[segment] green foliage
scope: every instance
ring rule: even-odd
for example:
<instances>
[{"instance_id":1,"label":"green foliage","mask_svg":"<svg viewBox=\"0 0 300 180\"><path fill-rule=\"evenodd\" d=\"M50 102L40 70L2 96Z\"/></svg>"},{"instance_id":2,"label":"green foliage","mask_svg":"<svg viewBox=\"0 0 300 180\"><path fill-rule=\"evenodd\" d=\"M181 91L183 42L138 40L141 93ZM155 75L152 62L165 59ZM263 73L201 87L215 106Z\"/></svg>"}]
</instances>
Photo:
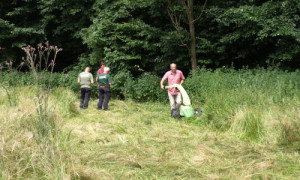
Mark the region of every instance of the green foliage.
<instances>
[{"instance_id":1,"label":"green foliage","mask_svg":"<svg viewBox=\"0 0 300 180\"><path fill-rule=\"evenodd\" d=\"M113 82L111 90L111 95L115 97L121 98L122 99L127 98L131 98L130 90L127 88L130 87L134 84L134 82L133 78L129 71L122 71L118 73L114 75L113 74L112 80L113 78Z\"/></svg>"},{"instance_id":2,"label":"green foliage","mask_svg":"<svg viewBox=\"0 0 300 180\"><path fill-rule=\"evenodd\" d=\"M160 88L160 80L162 79L156 76L145 73L141 76L133 81L129 84L127 84L126 88L128 91L128 95L130 95L129 97L135 100L140 101L155 101L166 102L168 98L166 94L168 93L162 91Z\"/></svg>"},{"instance_id":3,"label":"green foliage","mask_svg":"<svg viewBox=\"0 0 300 180\"><path fill-rule=\"evenodd\" d=\"M82 28L90 24L90 15L93 13L90 8L94 2L93 0L73 1L64 1L52 0L48 1L44 0L17 0L12 2L8 1L0 1L0 30L1 32L0 39L0 61L11 60L17 61L21 60L22 55L19 48L29 44L36 44L43 41L48 40L52 43L64 48L64 51L58 61L58 70L62 70L71 64L74 64L79 56L86 51L86 46L84 46L78 34L81 29ZM6 48L2 51L1 48Z\"/></svg>"},{"instance_id":4,"label":"green foliage","mask_svg":"<svg viewBox=\"0 0 300 180\"><path fill-rule=\"evenodd\" d=\"M289 64L299 57L300 52L299 48L300 44L300 33L299 28L300 23L299 8L299 1L289 0L284 1L268 1L258 6L252 5L245 5L237 7L232 7L224 11L216 20L218 22L225 33L221 37L220 42L225 44L227 50L232 54L231 58L237 60L235 61L238 65L240 60L252 61L251 64L260 64L262 65L275 63L276 64L288 65Z\"/></svg>"},{"instance_id":5,"label":"green foliage","mask_svg":"<svg viewBox=\"0 0 300 180\"><path fill-rule=\"evenodd\" d=\"M100 61L106 61L114 74L123 70L128 71L136 77L146 72L152 72L159 75L167 69L169 64L173 62L177 63L185 73L190 69L189 55L186 48L181 46L168 14L168 2L175 5L176 12L182 12L181 6L177 6L178 1L158 0L139 1L135 0L84 0L80 1L72 0L68 1L48 0L18 0L14 1L0 1L0 28L1 32L0 39L0 61L10 60L20 62L22 55L18 48L27 44L34 44L47 40L65 49L58 58L57 70L61 71L67 67L68 71L77 66L83 68L92 64L92 68L99 68ZM258 65L262 67L279 64L283 68L295 69L300 66L300 45L299 41L300 9L298 0L258 1L250 1L246 0L236 1L226 1L213 0L209 1L201 18L195 22L197 44L196 51L199 64L212 68L234 65L237 69L246 66L253 68ZM187 27L183 20L181 24L183 31L182 37L186 43L189 43ZM195 18L201 13L203 2L195 2L194 14Z\"/></svg>"},{"instance_id":6,"label":"green foliage","mask_svg":"<svg viewBox=\"0 0 300 180\"><path fill-rule=\"evenodd\" d=\"M24 86L33 85L35 84L35 80L32 74L28 73L21 72L17 71L14 71L10 72L0 72L1 76L1 82L6 82L11 86ZM67 78L69 77L65 75L67 74L59 73L53 73L51 77L49 72L40 72L39 75L40 78L38 82L40 84L49 84L49 87L53 87L51 88L58 87L68 85L69 82L72 83L69 81L74 81L74 79L70 80Z\"/></svg>"},{"instance_id":7,"label":"green foliage","mask_svg":"<svg viewBox=\"0 0 300 180\"><path fill-rule=\"evenodd\" d=\"M161 70L162 65L166 66L168 64L172 61L178 61L183 59L181 54L181 58L175 57L178 55L173 51L176 50L177 42L174 33L169 33L168 28L165 23L169 21L167 13L165 10L166 2L162 1L156 1L116 0L112 1L98 0L94 6L97 15L93 19L93 24L88 28L82 29L81 34L84 41L92 51L89 55L89 59L85 59L85 61L89 61L91 65L100 64L104 59L113 72L128 70L135 75L141 74L145 71ZM174 56L165 56L172 54Z\"/></svg>"}]
</instances>

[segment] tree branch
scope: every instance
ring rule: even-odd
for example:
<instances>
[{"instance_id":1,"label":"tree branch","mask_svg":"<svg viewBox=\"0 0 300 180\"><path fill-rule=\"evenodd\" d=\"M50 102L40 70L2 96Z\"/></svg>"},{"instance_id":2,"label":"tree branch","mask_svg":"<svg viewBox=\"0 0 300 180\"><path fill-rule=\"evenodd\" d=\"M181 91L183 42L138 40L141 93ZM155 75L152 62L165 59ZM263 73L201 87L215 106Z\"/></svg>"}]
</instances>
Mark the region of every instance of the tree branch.
<instances>
[{"instance_id":1,"label":"tree branch","mask_svg":"<svg viewBox=\"0 0 300 180\"><path fill-rule=\"evenodd\" d=\"M195 19L192 21L194 22L200 19L204 12L205 8L207 4L207 0L205 0L204 4L201 11L200 15Z\"/></svg>"},{"instance_id":2,"label":"tree branch","mask_svg":"<svg viewBox=\"0 0 300 180\"><path fill-rule=\"evenodd\" d=\"M179 1L185 10L189 9L188 8L188 4L187 0L179 0Z\"/></svg>"},{"instance_id":3,"label":"tree branch","mask_svg":"<svg viewBox=\"0 0 300 180\"><path fill-rule=\"evenodd\" d=\"M168 14L175 29L176 29L178 38L181 44L178 45L180 46L184 46L188 47L188 45L183 41L182 37L182 33L180 24L182 16L181 15L177 16L175 11L172 6L171 3L169 3L168 8Z\"/></svg>"}]
</instances>

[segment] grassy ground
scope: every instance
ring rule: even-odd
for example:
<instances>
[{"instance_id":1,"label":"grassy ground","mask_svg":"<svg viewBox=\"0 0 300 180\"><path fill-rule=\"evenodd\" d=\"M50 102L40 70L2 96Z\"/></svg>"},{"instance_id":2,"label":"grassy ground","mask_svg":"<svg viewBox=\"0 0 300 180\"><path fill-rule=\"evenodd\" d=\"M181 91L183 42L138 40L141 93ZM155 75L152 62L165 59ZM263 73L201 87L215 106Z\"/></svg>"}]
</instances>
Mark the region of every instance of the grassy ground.
<instances>
[{"instance_id":1,"label":"grassy ground","mask_svg":"<svg viewBox=\"0 0 300 180\"><path fill-rule=\"evenodd\" d=\"M5 90L1 88L0 95L0 117L1 121L0 134L1 139L0 144L0 173L1 179L18 179L22 178L33 179L41 178L48 179L300 179L300 145L293 133L287 133L295 130L290 123L300 121L299 101L291 100L281 104L274 104L265 109L239 107L229 120L231 125L228 130L218 130L207 122L208 101L205 105L195 101L195 107L201 107L204 111L203 117L177 120L169 118L170 112L169 105L162 103L137 103L129 100L123 101L113 99L110 103L110 112L96 111L96 100L91 100L88 110L79 110L77 97L70 91L65 89L60 89L54 92L50 101L52 116L56 121L56 136L51 136L50 140L42 143L35 140L34 121L35 112L34 95L30 87L11 90L17 98L15 105L9 105Z\"/></svg>"}]
</instances>

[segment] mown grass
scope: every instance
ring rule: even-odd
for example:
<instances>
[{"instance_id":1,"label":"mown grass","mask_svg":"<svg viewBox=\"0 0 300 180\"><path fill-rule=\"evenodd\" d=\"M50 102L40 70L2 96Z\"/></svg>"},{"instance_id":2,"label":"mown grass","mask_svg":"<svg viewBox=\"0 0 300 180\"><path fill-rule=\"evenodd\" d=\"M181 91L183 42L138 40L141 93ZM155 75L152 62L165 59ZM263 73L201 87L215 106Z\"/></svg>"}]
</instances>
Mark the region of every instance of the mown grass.
<instances>
[{"instance_id":1,"label":"mown grass","mask_svg":"<svg viewBox=\"0 0 300 180\"><path fill-rule=\"evenodd\" d=\"M170 112L169 104L156 102L138 103L131 100L122 101L113 99L110 103L110 112L96 111L96 100L91 100L89 109L80 111L78 107L78 95L65 88L57 88L50 97L50 109L56 124L56 136L44 143L36 141L35 127L33 122L35 114L34 93L30 87L13 87L12 92L19 92L14 94L19 101L14 105L10 105L5 90L0 89L0 116L1 122L0 161L1 179L145 179L298 179L300 174L299 137L300 106L298 97L283 99L281 103L275 103L269 100L273 98L263 93L258 94L246 89L236 96L231 96L236 93L228 91L209 98L204 102L193 100L194 106L203 108L203 117L177 120L169 118ZM235 105L234 97L238 100L239 96L248 97L243 105ZM227 117L227 107L233 112ZM224 113L226 121L218 113ZM223 121L218 125L219 120ZM220 128L225 126L229 128Z\"/></svg>"}]
</instances>

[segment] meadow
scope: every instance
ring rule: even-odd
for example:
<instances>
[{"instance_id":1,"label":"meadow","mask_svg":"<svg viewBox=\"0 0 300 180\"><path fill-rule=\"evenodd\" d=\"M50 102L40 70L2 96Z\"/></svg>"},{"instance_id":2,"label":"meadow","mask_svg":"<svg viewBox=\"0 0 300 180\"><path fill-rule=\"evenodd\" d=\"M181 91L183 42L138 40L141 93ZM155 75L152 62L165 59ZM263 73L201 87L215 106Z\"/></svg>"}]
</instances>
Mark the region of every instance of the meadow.
<instances>
[{"instance_id":1,"label":"meadow","mask_svg":"<svg viewBox=\"0 0 300 180\"><path fill-rule=\"evenodd\" d=\"M200 69L196 74L189 76L183 85L191 98L193 107L202 109L203 113L201 117L174 119L170 117L170 109L166 93L159 89L159 77L147 74L136 79L130 78L126 80L126 74L114 78L115 85L112 89L114 96L110 103L110 112L96 111L96 98L91 99L88 110L79 110L78 87L73 82L76 78L68 78L63 74L54 74L54 78L61 78L50 82L56 83L48 94L49 98L47 102L38 101L36 86L30 83L29 75L23 74L16 80L9 77L16 77L8 73L2 74L0 93L0 157L0 179L185 179L300 179L300 71L290 72L273 69L237 70L222 68L214 71L206 69ZM47 113L43 114L38 108L47 103ZM96 90L94 86L93 92L96 97Z\"/></svg>"}]
</instances>

